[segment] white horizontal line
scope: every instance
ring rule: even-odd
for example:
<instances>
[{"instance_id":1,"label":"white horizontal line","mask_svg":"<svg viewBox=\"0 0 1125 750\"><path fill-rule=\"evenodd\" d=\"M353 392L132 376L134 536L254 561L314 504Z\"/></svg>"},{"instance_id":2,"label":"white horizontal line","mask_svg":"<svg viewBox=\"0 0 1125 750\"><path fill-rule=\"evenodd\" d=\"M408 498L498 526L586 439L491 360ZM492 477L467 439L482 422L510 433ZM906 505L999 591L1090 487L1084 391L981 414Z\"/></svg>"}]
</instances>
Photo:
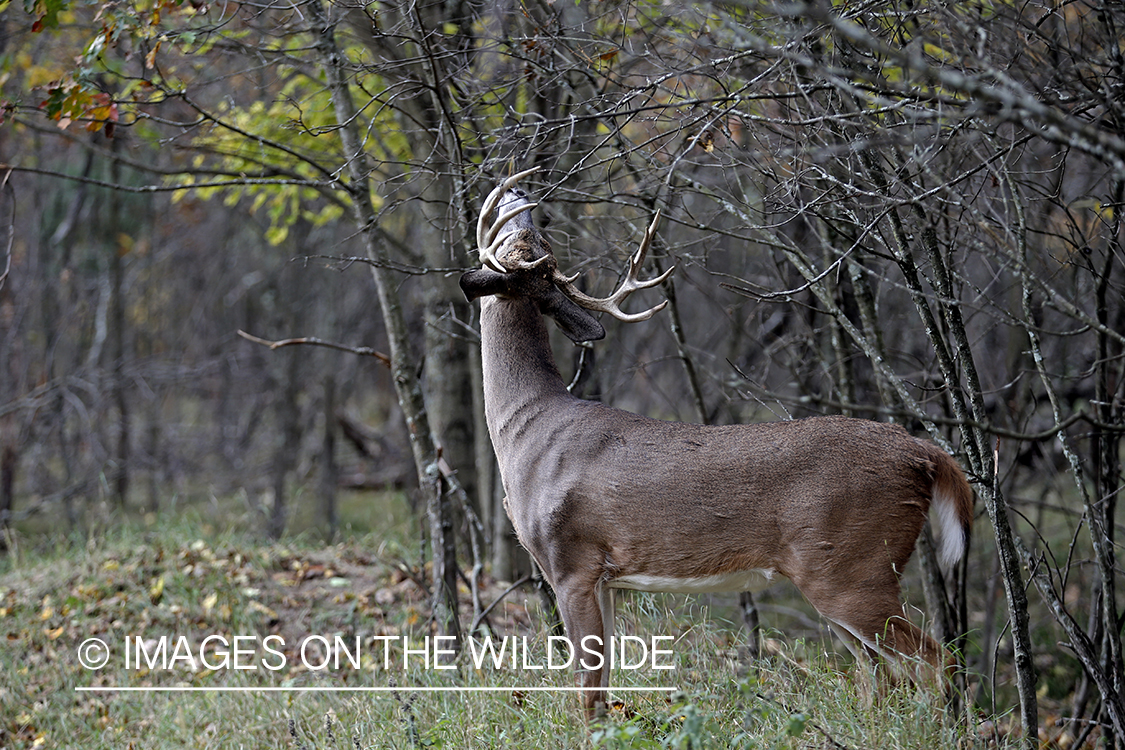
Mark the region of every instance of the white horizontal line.
<instances>
[{"instance_id":1,"label":"white horizontal line","mask_svg":"<svg viewBox=\"0 0 1125 750\"><path fill-rule=\"evenodd\" d=\"M213 687L193 686L161 686L147 687L125 686L75 686L75 692L255 692L452 692L574 692L604 689L599 688L532 686L479 687L475 686L453 687L419 686L369 687L327 686L323 687L303 686L284 687L278 686L217 686ZM679 689L675 687L611 687L605 689L611 692L673 692Z\"/></svg>"}]
</instances>

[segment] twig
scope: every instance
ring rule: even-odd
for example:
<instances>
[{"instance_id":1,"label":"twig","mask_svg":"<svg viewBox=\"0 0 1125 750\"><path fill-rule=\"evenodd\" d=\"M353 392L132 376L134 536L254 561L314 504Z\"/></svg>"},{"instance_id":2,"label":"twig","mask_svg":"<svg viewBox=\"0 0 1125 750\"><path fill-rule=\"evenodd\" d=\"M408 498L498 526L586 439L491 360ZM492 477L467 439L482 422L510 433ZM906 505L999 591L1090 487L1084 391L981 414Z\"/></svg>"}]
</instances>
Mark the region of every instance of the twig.
<instances>
[{"instance_id":1,"label":"twig","mask_svg":"<svg viewBox=\"0 0 1125 750\"><path fill-rule=\"evenodd\" d=\"M1051 566L1041 563L1041 555L1036 555L1025 546L1021 538L1017 536L1014 541L1024 564L1028 569L1031 580L1050 609L1056 621L1070 639L1068 645L1099 689L1103 705L1118 736L1125 735L1125 704L1113 681L1113 675L1107 674L1102 664L1102 659L1093 643L1067 609L1065 603L1055 590L1050 576Z\"/></svg>"},{"instance_id":2,"label":"twig","mask_svg":"<svg viewBox=\"0 0 1125 750\"><path fill-rule=\"evenodd\" d=\"M531 574L526 574L522 577L513 583L506 589L490 604L481 611L474 619L468 631L470 634L475 632L483 619L488 616L492 610L512 592L516 589L532 580Z\"/></svg>"},{"instance_id":3,"label":"twig","mask_svg":"<svg viewBox=\"0 0 1125 750\"><path fill-rule=\"evenodd\" d=\"M10 194L12 203L12 208L7 226L7 239L5 251L5 261L3 270L0 274L0 289L2 289L9 275L11 267L15 227L14 228L15 212L15 193L14 189L10 183L10 178L13 171L9 168L4 174L2 181L0 181L0 190L4 190Z\"/></svg>"},{"instance_id":4,"label":"twig","mask_svg":"<svg viewBox=\"0 0 1125 750\"><path fill-rule=\"evenodd\" d=\"M991 422L977 420L970 418L947 417L924 413L911 409L904 409L867 404L858 404L820 396L805 396L789 397L762 387L740 368L736 366L728 359L727 364L756 391L783 404L786 402L807 408L811 404L840 410L860 408L893 418L926 420L938 425L978 429L993 436L1022 442L1043 442L1055 439L1060 433L1080 422L1108 433L1125 432L1125 426L1100 421L1083 409L1079 409L1049 428L1036 432L1023 432L1002 427ZM945 386L930 388L920 384L909 383L920 390L938 392L945 390ZM744 400L751 398L759 404L765 405L756 394L741 394ZM787 414L786 419L793 418Z\"/></svg>"},{"instance_id":5,"label":"twig","mask_svg":"<svg viewBox=\"0 0 1125 750\"><path fill-rule=\"evenodd\" d=\"M302 337L271 341L257 337L243 331L239 329L238 335L249 341L266 346L272 351L282 347L297 345L311 345L320 346L364 356L370 356L379 360L382 365L391 368L391 360L389 356L369 347L354 347L313 337Z\"/></svg>"},{"instance_id":6,"label":"twig","mask_svg":"<svg viewBox=\"0 0 1125 750\"><path fill-rule=\"evenodd\" d=\"M469 525L469 536L473 560L473 566L468 580L471 593L474 616L474 628L480 621L481 604L480 591L480 579L483 568L482 544L486 541L484 527L474 510L466 492L457 478L455 470L444 460L439 449L438 466L450 495L456 499Z\"/></svg>"},{"instance_id":7,"label":"twig","mask_svg":"<svg viewBox=\"0 0 1125 750\"><path fill-rule=\"evenodd\" d=\"M837 750L851 750L850 746L844 744L834 738L826 729L810 719L805 724L824 736L826 743ZM775 698L768 694L763 694L759 692L755 692L755 696L761 701L772 704L779 707L784 711L790 714L803 713L794 710L783 701Z\"/></svg>"},{"instance_id":8,"label":"twig","mask_svg":"<svg viewBox=\"0 0 1125 750\"><path fill-rule=\"evenodd\" d=\"M339 256L316 254L303 257L307 259L319 259L331 261L341 264L346 267L356 263L385 268L409 275L415 275L440 274L445 275L464 272L467 268L461 267L427 267L397 262L392 260L374 259L362 256Z\"/></svg>"},{"instance_id":9,"label":"twig","mask_svg":"<svg viewBox=\"0 0 1125 750\"><path fill-rule=\"evenodd\" d=\"M254 177L233 177L225 179L214 178L206 182L186 184L156 184L132 185L95 178L75 175L49 169L14 164L2 166L9 170L61 179L132 194L151 194L195 190L206 188L221 188L251 186L293 186L308 187L323 191L336 187L336 181L315 180L298 178Z\"/></svg>"}]
</instances>

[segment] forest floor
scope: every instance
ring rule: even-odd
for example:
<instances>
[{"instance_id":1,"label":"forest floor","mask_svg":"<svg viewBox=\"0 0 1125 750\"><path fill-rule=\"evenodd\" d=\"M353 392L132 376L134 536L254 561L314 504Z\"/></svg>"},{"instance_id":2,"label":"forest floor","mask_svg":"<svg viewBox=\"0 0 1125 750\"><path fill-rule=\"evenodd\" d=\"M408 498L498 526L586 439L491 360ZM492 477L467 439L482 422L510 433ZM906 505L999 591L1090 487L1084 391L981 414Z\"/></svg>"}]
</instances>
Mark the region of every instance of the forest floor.
<instances>
[{"instance_id":1,"label":"forest floor","mask_svg":"<svg viewBox=\"0 0 1125 750\"><path fill-rule=\"evenodd\" d=\"M15 546L0 565L0 748L74 747L101 748L522 748L934 748L1014 746L1010 717L953 718L938 699L906 685L873 701L858 686L857 667L825 643L769 634L766 657L750 665L740 627L691 599L646 595L619 599L618 630L632 638L610 683L619 689L609 717L589 727L582 722L576 694L552 689L573 687L573 668L556 668L565 658L547 650L549 633L535 592L524 586L507 595L488 617L493 644L509 648L499 665L482 653L484 634L448 664L445 642L429 639L429 610L415 521L402 509L377 531L352 529L330 546L309 533L270 543L246 531L219 531L210 514L184 514L176 523L122 524L103 533L35 548ZM507 586L485 579L482 601L491 603ZM473 620L467 588L461 592L463 626Z\"/></svg>"}]
</instances>

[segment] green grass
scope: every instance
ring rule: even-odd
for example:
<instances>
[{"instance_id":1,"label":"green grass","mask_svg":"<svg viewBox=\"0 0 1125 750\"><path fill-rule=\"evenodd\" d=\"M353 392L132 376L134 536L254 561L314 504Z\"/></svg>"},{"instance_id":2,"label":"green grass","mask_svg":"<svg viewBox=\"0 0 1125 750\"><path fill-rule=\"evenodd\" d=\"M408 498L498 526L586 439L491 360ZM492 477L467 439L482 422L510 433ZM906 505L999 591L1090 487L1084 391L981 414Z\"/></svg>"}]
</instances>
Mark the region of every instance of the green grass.
<instances>
[{"instance_id":1,"label":"green grass","mask_svg":"<svg viewBox=\"0 0 1125 750\"><path fill-rule=\"evenodd\" d=\"M175 522L106 524L106 531L75 540L21 547L0 573L0 747L165 748L579 748L940 748L990 746L944 712L932 697L903 687L872 702L856 686L856 668L822 643L772 639L772 655L751 666L740 651L741 632L692 600L650 595L620 597L619 631L643 637L671 635L674 671L639 670L613 674L613 685L675 686L677 693L617 693L624 704L592 728L584 726L573 693L506 691L481 693L416 691L417 686L572 686L572 670L477 669L464 657L450 671L422 667L416 659L406 668L383 669L380 649L368 640L360 667L315 671L302 667L298 645L306 636L408 635L416 646L426 633L427 600L411 576L420 576L415 522L396 499L365 497L365 508L381 503L377 517L390 519L381 529L352 529L341 543L326 545L312 532L270 544L251 533L252 523L216 523L216 514L188 513ZM186 638L195 650L207 635L278 637L287 666L274 672L261 666L264 659L277 663L257 642L243 664L258 665L255 670L212 669L180 659L169 669L124 666L126 639ZM526 636L541 660L547 632L533 593L519 589L492 613L496 635ZM291 692L83 692L79 687L391 687L401 688L393 693ZM79 645L96 636L112 649L108 664L97 671L78 663ZM503 588L489 581L487 602Z\"/></svg>"}]
</instances>

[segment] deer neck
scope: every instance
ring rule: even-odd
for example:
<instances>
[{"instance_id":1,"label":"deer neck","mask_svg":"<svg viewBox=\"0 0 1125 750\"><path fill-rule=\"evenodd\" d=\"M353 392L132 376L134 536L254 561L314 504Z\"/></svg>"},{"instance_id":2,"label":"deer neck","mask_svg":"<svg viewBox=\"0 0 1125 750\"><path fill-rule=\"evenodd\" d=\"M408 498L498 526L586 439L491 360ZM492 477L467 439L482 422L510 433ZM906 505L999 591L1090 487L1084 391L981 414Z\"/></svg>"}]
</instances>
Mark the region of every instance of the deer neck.
<instances>
[{"instance_id":1,"label":"deer neck","mask_svg":"<svg viewBox=\"0 0 1125 750\"><path fill-rule=\"evenodd\" d=\"M560 402L577 401L568 391L555 362L543 316L534 300L526 298L506 298L491 296L482 299L481 316L483 375L486 417L494 447L502 462L513 442L526 433L528 427L535 421L559 416Z\"/></svg>"}]
</instances>

